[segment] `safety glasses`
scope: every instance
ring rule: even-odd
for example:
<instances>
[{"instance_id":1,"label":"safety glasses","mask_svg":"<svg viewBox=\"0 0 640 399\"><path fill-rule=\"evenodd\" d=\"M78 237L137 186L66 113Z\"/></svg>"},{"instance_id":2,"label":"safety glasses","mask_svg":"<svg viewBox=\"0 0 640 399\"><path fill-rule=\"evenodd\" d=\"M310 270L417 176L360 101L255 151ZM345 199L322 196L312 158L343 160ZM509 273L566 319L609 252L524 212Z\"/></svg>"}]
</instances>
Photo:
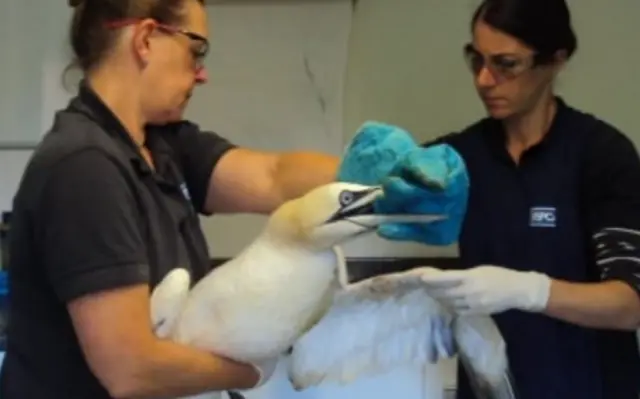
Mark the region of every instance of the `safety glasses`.
<instances>
[{"instance_id":1,"label":"safety glasses","mask_svg":"<svg viewBox=\"0 0 640 399\"><path fill-rule=\"evenodd\" d=\"M484 55L477 51L470 43L464 46L464 57L467 64L472 73L476 76L485 68L489 71L497 83L501 83L515 78L527 71L538 65L540 60L536 54L529 56L523 56L515 54L502 54Z\"/></svg>"},{"instance_id":2,"label":"safety glasses","mask_svg":"<svg viewBox=\"0 0 640 399\"><path fill-rule=\"evenodd\" d=\"M160 23L156 21L156 28L161 31L167 34L181 35L187 38L191 42L190 50L194 63L194 67L197 72L204 68L204 61L209 50L209 43L208 39L196 33L192 32L173 26ZM140 19L123 19L125 20L113 21L106 24L107 28L112 29L117 29L140 22Z\"/></svg>"}]
</instances>

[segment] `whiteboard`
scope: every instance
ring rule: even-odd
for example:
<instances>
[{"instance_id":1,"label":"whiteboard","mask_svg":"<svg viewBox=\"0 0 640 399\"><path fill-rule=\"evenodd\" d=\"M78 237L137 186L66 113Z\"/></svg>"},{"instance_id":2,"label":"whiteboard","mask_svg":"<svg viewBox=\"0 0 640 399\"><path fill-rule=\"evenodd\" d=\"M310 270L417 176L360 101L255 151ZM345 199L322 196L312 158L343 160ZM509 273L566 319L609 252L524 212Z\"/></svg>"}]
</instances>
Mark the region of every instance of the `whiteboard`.
<instances>
[{"instance_id":1,"label":"whiteboard","mask_svg":"<svg viewBox=\"0 0 640 399\"><path fill-rule=\"evenodd\" d=\"M40 129L42 109L40 100L42 96L41 85L41 70L43 49L42 40L35 37L43 34L34 28L38 21L27 23L33 16L24 5L27 2L14 0L5 0L0 15L0 39L3 43L2 47L3 55L0 59L0 119L0 145L4 147L18 147L32 144L38 141L41 135Z\"/></svg>"},{"instance_id":2,"label":"whiteboard","mask_svg":"<svg viewBox=\"0 0 640 399\"><path fill-rule=\"evenodd\" d=\"M358 3L352 27L345 93L344 125L347 136L365 119L380 119L406 127L420 140L428 140L444 133L463 128L486 114L477 97L472 80L462 56L462 46L470 40L470 20L479 0L453 1L404 0L392 2L384 0L366 0ZM635 141L636 145L640 145L640 121L637 116L640 105L640 55L638 41L638 21L640 17L640 0L599 1L595 0L568 0L578 40L578 51L559 77L557 90L569 104L586 112L590 112L618 127Z\"/></svg>"},{"instance_id":3,"label":"whiteboard","mask_svg":"<svg viewBox=\"0 0 640 399\"><path fill-rule=\"evenodd\" d=\"M326 2L233 2L208 6L210 35L212 39L212 47L206 63L210 79L209 84L197 88L185 115L205 129L211 129L240 145L262 150L282 150L310 149L337 154L343 149L343 138L341 126L343 76L346 60L351 13L351 0ZM234 256L254 239L263 225L265 217L252 215L218 215L212 218L202 218L202 224L212 257Z\"/></svg>"},{"instance_id":4,"label":"whiteboard","mask_svg":"<svg viewBox=\"0 0 640 399\"><path fill-rule=\"evenodd\" d=\"M4 0L0 17L0 46L4 55L0 58L0 135L0 150L21 149L29 149L35 147L52 123L54 108L64 107L65 100L71 96L64 91L62 84L62 72L69 60L69 53L67 49L67 32L71 9L59 3L48 1L33 7L33 3L20 0Z\"/></svg>"}]
</instances>

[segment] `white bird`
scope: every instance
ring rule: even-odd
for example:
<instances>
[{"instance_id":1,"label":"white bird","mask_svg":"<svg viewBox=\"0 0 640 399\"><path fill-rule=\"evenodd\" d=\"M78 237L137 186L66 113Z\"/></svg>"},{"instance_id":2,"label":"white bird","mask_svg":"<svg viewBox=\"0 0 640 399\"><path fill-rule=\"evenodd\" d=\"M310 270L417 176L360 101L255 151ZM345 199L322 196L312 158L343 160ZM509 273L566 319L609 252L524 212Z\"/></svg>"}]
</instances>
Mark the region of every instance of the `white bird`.
<instances>
[{"instance_id":1,"label":"white bird","mask_svg":"<svg viewBox=\"0 0 640 399\"><path fill-rule=\"evenodd\" d=\"M480 390L502 398L495 393L510 388L504 342L490 317L457 318L429 296L420 279L420 268L405 272L382 275L352 284L348 283L345 261L337 245L375 230L383 222L420 222L442 220L442 216L412 215L380 215L373 212L373 203L384 194L380 188L348 183L332 183L313 190L300 198L285 203L271 215L262 233L236 257L211 271L189 291L190 279L187 270L177 269L168 274L153 292L151 300L152 320L158 336L244 362L258 363L262 360L287 355L289 378L295 389L301 390L327 382L348 383L363 375L371 375L409 364L426 364L440 358L454 355L457 345L462 359L472 372Z\"/></svg>"}]
</instances>

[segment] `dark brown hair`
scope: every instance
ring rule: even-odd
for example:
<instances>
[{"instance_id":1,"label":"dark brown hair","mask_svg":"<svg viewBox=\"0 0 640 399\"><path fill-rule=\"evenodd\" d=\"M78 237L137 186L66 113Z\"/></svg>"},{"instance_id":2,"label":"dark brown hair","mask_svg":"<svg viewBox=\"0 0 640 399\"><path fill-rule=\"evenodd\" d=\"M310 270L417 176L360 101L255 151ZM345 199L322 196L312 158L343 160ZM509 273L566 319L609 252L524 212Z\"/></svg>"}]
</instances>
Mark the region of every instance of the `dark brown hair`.
<instances>
[{"instance_id":1,"label":"dark brown hair","mask_svg":"<svg viewBox=\"0 0 640 399\"><path fill-rule=\"evenodd\" d=\"M70 30L70 43L74 55L74 59L70 67L79 67L82 71L86 72L95 67L110 49L113 44L115 32L107 27L108 23L131 19L152 18L163 24L172 24L179 23L181 19L181 11L183 4L186 0L68 0L69 5L74 9ZM205 0L197 0L203 4Z\"/></svg>"},{"instance_id":2,"label":"dark brown hair","mask_svg":"<svg viewBox=\"0 0 640 399\"><path fill-rule=\"evenodd\" d=\"M566 0L484 0L478 7L473 16L471 30L479 19L491 26L518 39L535 50L541 59L541 63L552 62L557 51L564 50L569 58L573 55L577 48L577 38L573 30L570 13Z\"/></svg>"}]
</instances>

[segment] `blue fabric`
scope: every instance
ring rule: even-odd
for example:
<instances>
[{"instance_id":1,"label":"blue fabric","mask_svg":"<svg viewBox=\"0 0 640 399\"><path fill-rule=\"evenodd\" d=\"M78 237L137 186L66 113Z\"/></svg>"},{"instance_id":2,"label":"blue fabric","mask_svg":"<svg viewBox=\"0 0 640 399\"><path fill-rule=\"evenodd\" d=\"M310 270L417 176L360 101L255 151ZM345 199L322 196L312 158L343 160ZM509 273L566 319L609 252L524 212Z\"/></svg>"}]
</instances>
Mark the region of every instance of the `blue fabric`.
<instances>
[{"instance_id":1,"label":"blue fabric","mask_svg":"<svg viewBox=\"0 0 640 399\"><path fill-rule=\"evenodd\" d=\"M378 231L379 236L392 240L417 242L429 245L448 245L456 242L460 234L465 213L468 196L469 180L463 159L450 145L443 144L422 148L415 141L410 133L400 127L378 122L370 121L363 124L346 150L339 169L337 180L370 185L382 185L386 195L375 204L377 212L391 214L443 214L447 216L446 220L431 223L413 224L386 224L381 226Z\"/></svg>"}]
</instances>

